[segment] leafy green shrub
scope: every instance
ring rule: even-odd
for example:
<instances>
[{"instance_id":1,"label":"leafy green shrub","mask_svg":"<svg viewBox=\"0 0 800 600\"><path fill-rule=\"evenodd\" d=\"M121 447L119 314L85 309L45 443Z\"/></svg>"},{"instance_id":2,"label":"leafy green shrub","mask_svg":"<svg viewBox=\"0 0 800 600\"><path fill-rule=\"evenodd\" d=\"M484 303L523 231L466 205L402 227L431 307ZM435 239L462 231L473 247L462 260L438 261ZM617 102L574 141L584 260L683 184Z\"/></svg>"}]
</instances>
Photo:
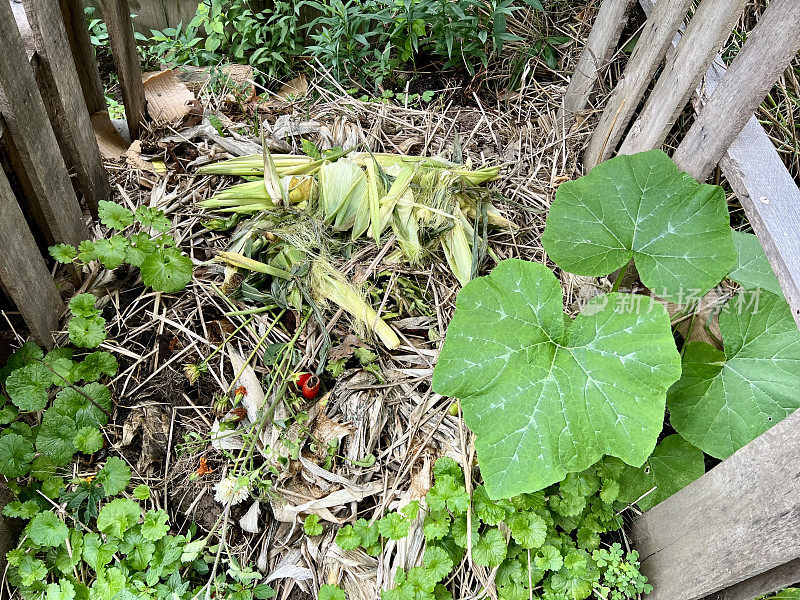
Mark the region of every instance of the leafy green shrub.
<instances>
[{"instance_id":1,"label":"leafy green shrub","mask_svg":"<svg viewBox=\"0 0 800 600\"><path fill-rule=\"evenodd\" d=\"M96 259L108 269L114 269L125 263L139 267L144 284L156 290L169 293L183 290L192 278L192 263L190 258L181 254L172 236L162 233L169 230L171 223L160 209L141 206L134 212L117 203L109 201L100 201L99 216L102 224L115 231L124 231L137 222L139 231L126 237L120 234L114 234L108 239L81 242L78 248L67 244L58 244L49 248L50 255L60 263L71 263L86 264ZM150 236L155 231L158 235Z\"/></svg>"},{"instance_id":2,"label":"leafy green shrub","mask_svg":"<svg viewBox=\"0 0 800 600\"><path fill-rule=\"evenodd\" d=\"M447 598L452 596L442 583L464 558L469 544L475 564L498 570L495 581L501 600L529 599L533 587L545 590L542 598L550 600L582 600L596 592L602 597L624 600L652 590L638 569L638 553L623 554L618 543L603 550L600 535L618 530L622 525L617 497L620 488L619 481L627 466L616 458L605 458L585 471L570 474L561 482L533 494L520 494L509 499L491 500L485 486L474 487L471 504L466 489L463 470L451 458L439 458L434 467L435 484L427 494L423 527L426 543L422 566L396 572L395 588L381 593L382 600L397 600L405 598ZM373 525L362 519L339 530L335 542L345 550L363 549L371 554L380 549L379 534L394 540L404 536L399 527L391 538L383 533L395 527L382 523L409 522L416 517L417 505L404 513L390 513Z\"/></svg>"},{"instance_id":3,"label":"leafy green shrub","mask_svg":"<svg viewBox=\"0 0 800 600\"><path fill-rule=\"evenodd\" d=\"M248 0L204 0L198 7L196 15L187 27L187 36L201 33L206 37L201 50L198 54L202 64L216 64L227 56L235 62L247 62L269 78L275 79L293 75L292 59L303 52L303 41L299 21L300 3L277 0L261 11L253 11ZM197 42L192 38L193 47L197 47Z\"/></svg>"}]
</instances>

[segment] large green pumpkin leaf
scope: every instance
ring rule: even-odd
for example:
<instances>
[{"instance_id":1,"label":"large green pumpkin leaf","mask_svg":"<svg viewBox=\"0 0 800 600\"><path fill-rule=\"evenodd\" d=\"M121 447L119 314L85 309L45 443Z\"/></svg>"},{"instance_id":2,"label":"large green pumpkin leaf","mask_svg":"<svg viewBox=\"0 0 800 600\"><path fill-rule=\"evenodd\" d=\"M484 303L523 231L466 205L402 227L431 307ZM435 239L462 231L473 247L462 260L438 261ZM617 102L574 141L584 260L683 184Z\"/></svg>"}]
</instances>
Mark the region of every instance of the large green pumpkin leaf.
<instances>
[{"instance_id":1,"label":"large green pumpkin leaf","mask_svg":"<svg viewBox=\"0 0 800 600\"><path fill-rule=\"evenodd\" d=\"M562 184L550 209L542 242L551 259L564 270L584 276L604 276L625 266L633 258L643 284L659 296L680 302L690 294L698 298L726 277L736 259L729 223L729 215L723 190L718 186L699 184L687 174L680 172L670 158L659 149L639 154L619 156L597 166L585 177Z\"/></svg>"},{"instance_id":2,"label":"large green pumpkin leaf","mask_svg":"<svg viewBox=\"0 0 800 600\"><path fill-rule=\"evenodd\" d=\"M626 503L636 503L644 512L675 493L705 473L704 457L703 452L686 441L680 435L674 434L663 439L656 447L653 453L641 467L637 468L627 466L619 479L620 493L617 499Z\"/></svg>"},{"instance_id":3,"label":"large green pumpkin leaf","mask_svg":"<svg viewBox=\"0 0 800 600\"><path fill-rule=\"evenodd\" d=\"M728 277L746 289L764 289L779 296L784 296L779 283L772 269L765 253L756 235L748 233L733 231L733 241L737 256L737 262Z\"/></svg>"},{"instance_id":4,"label":"large green pumpkin leaf","mask_svg":"<svg viewBox=\"0 0 800 600\"><path fill-rule=\"evenodd\" d=\"M501 262L489 276L476 279L463 288L432 379L435 392L461 398L466 423L476 435L478 457L487 492L495 499L533 492L563 479L567 473L583 471L606 454L617 456L629 464L640 467L652 451L663 424L666 391L680 376L680 361L671 332L669 319L662 305L645 296L613 294L595 297L575 320L566 325L559 282L546 266L515 259Z\"/></svg>"},{"instance_id":5,"label":"large green pumpkin leaf","mask_svg":"<svg viewBox=\"0 0 800 600\"><path fill-rule=\"evenodd\" d=\"M751 441L800 407L800 335L786 300L763 290L742 292L727 303L720 315L719 320L724 346L724 352L702 342L692 342L684 349L682 378L669 390L668 403L671 424L685 439L708 454L722 460Z\"/></svg>"}]
</instances>

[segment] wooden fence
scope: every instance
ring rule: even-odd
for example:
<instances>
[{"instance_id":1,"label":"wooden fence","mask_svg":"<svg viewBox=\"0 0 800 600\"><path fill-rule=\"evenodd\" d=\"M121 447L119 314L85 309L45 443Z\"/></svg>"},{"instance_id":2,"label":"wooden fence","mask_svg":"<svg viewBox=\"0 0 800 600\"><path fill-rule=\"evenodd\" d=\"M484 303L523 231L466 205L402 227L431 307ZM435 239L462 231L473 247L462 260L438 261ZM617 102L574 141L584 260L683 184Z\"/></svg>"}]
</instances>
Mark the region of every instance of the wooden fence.
<instances>
[{"instance_id":1,"label":"wooden fence","mask_svg":"<svg viewBox=\"0 0 800 600\"><path fill-rule=\"evenodd\" d=\"M741 203L769 259L800 327L800 191L753 113L800 50L800 1L772 0L728 69L717 54L745 7L746 0L702 0L684 27L693 0L638 0L648 17L623 75L604 106L583 158L586 170L617 153L628 154L660 147L691 97L697 117L672 157L680 168L702 181L719 165ZM800 410L721 463L705 475L635 520L629 533L642 558L642 569L655 587L648 600L688 600L705 597L721 600L748 600L800 581ZM557 124L566 129L574 117L586 109L599 74L616 49L625 13L634 4L633 0L604 0L576 72L568 88Z\"/></svg>"},{"instance_id":2,"label":"wooden fence","mask_svg":"<svg viewBox=\"0 0 800 600\"><path fill-rule=\"evenodd\" d=\"M24 0L24 12L5 0L0 0L0 37L3 41L3 51L0 55L0 195L0 284L23 318L35 339L50 348L65 307L50 273L47 246L58 243L78 244L89 237L88 222L97 215L98 202L108 198L110 190L90 119L92 114L107 113L100 77L87 30L81 0ZM130 132L137 135L145 112L141 74L131 28L127 0L101 0L109 20L109 35L123 90Z\"/></svg>"}]
</instances>

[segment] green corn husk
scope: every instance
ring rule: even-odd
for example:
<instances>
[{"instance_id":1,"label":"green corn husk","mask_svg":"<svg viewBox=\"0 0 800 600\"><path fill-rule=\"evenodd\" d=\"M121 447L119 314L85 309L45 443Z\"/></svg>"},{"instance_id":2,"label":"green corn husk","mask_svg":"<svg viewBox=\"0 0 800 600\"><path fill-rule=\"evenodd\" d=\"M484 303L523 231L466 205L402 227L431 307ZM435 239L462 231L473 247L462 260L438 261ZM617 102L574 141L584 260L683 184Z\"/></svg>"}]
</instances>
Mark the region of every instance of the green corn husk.
<instances>
[{"instance_id":1,"label":"green corn husk","mask_svg":"<svg viewBox=\"0 0 800 600\"><path fill-rule=\"evenodd\" d=\"M397 202L393 214L392 229L403 253L411 265L418 264L423 255L423 249L419 239L419 225L417 211L414 207L414 196L411 189L406 189L405 193Z\"/></svg>"},{"instance_id":2,"label":"green corn husk","mask_svg":"<svg viewBox=\"0 0 800 600\"><path fill-rule=\"evenodd\" d=\"M353 286L332 266L323 259L316 259L311 270L312 290L316 298L321 302L328 301L332 302L348 313L359 323L369 328L390 351L400 346L400 339L389 326L379 317L377 313L364 299L361 293Z\"/></svg>"},{"instance_id":3,"label":"green corn husk","mask_svg":"<svg viewBox=\"0 0 800 600\"><path fill-rule=\"evenodd\" d=\"M319 199L319 210L324 221L331 224L335 230L343 231L351 228L355 225L357 217L363 210L368 213L367 202L367 179L363 170L356 164L348 160L341 160L334 163L328 163L322 166L319 173L320 190Z\"/></svg>"},{"instance_id":4,"label":"green corn husk","mask_svg":"<svg viewBox=\"0 0 800 600\"><path fill-rule=\"evenodd\" d=\"M458 207L455 207L455 224L450 230L441 236L440 240L441 246L450 269L461 285L465 286L472 279L473 263L473 256L471 244L473 233L471 228Z\"/></svg>"},{"instance_id":5,"label":"green corn husk","mask_svg":"<svg viewBox=\"0 0 800 600\"><path fill-rule=\"evenodd\" d=\"M263 155L255 154L221 161L203 166L198 169L198 173L213 175L254 176L262 176L264 172ZM301 155L279 154L273 154L272 157L276 167L281 175L290 174L305 174L301 173L292 173L286 172L298 169L307 168L315 162L311 157Z\"/></svg>"},{"instance_id":6,"label":"green corn husk","mask_svg":"<svg viewBox=\"0 0 800 600\"><path fill-rule=\"evenodd\" d=\"M270 196L263 179L234 185L218 193L210 199L197 203L201 208L217 210L224 212L254 212L273 209L279 206ZM288 193L289 203L296 204L312 199L317 190L316 179L312 175L300 176L293 176L289 175L281 178L281 188Z\"/></svg>"}]
</instances>

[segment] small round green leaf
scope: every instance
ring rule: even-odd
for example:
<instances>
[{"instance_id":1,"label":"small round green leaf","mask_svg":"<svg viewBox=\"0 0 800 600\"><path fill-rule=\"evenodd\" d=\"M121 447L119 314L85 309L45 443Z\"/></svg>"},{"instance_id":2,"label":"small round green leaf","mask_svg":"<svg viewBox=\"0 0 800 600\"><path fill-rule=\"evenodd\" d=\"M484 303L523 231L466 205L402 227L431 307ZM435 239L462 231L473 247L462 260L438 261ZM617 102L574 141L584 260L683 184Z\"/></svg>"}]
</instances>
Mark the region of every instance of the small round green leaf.
<instances>
[{"instance_id":1,"label":"small round green leaf","mask_svg":"<svg viewBox=\"0 0 800 600\"><path fill-rule=\"evenodd\" d=\"M103 438L101 432L97 429L93 427L82 427L78 429L73 442L78 451L87 454L91 454L100 450L103 446Z\"/></svg>"},{"instance_id":2,"label":"small round green leaf","mask_svg":"<svg viewBox=\"0 0 800 600\"><path fill-rule=\"evenodd\" d=\"M143 261L140 268L143 282L154 290L169 293L180 291L191 281L192 273L192 262L189 257L181 255L179 250L175 248L163 248L149 254Z\"/></svg>"},{"instance_id":3,"label":"small round green leaf","mask_svg":"<svg viewBox=\"0 0 800 600\"><path fill-rule=\"evenodd\" d=\"M134 216L132 212L123 206L117 203L109 201L101 200L98 207L98 215L102 224L110 228L118 230L124 229L132 224L134 220Z\"/></svg>"},{"instance_id":4,"label":"small round green leaf","mask_svg":"<svg viewBox=\"0 0 800 600\"><path fill-rule=\"evenodd\" d=\"M33 445L26 439L20 435L16 434L6 434L0 438L0 473L9 478L15 478L24 476L30 471L31 463L35 455Z\"/></svg>"},{"instance_id":5,"label":"small round green leaf","mask_svg":"<svg viewBox=\"0 0 800 600\"><path fill-rule=\"evenodd\" d=\"M73 261L77 255L77 249L73 246L61 243L49 247L48 252L58 263L67 264L73 262Z\"/></svg>"},{"instance_id":6,"label":"small round green leaf","mask_svg":"<svg viewBox=\"0 0 800 600\"><path fill-rule=\"evenodd\" d=\"M48 401L48 391L52 384L52 372L43 364L36 362L22 367L11 372L6 381L6 390L13 403L22 411L37 411L45 408Z\"/></svg>"},{"instance_id":7,"label":"small round green leaf","mask_svg":"<svg viewBox=\"0 0 800 600\"><path fill-rule=\"evenodd\" d=\"M56 514L50 511L45 511L35 515L27 527L27 531L32 541L39 546L57 547L67 538L68 532L67 526L60 520Z\"/></svg>"}]
</instances>

